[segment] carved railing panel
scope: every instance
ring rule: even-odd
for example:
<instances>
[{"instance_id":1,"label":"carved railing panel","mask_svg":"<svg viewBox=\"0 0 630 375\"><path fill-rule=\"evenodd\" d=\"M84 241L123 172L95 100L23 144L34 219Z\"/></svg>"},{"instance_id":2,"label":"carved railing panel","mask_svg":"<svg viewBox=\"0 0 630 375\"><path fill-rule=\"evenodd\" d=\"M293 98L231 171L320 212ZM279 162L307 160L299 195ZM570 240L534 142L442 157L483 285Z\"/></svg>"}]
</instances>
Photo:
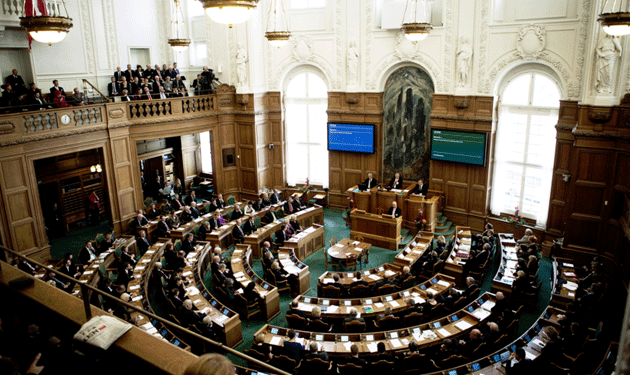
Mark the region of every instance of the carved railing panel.
<instances>
[{"instance_id":1,"label":"carved railing panel","mask_svg":"<svg viewBox=\"0 0 630 375\"><path fill-rule=\"evenodd\" d=\"M185 113L206 112L209 111L214 110L214 96L200 96L198 97L190 97L182 100L182 112Z\"/></svg>"},{"instance_id":2,"label":"carved railing panel","mask_svg":"<svg viewBox=\"0 0 630 375\"><path fill-rule=\"evenodd\" d=\"M30 134L59 128L57 114L56 112L35 112L29 115L23 116L24 134Z\"/></svg>"},{"instance_id":3,"label":"carved railing panel","mask_svg":"<svg viewBox=\"0 0 630 375\"><path fill-rule=\"evenodd\" d=\"M86 124L92 124L99 123L103 122L102 111L102 107L88 107L82 108L78 107L74 107L73 112L74 114L73 118L75 127Z\"/></svg>"},{"instance_id":4,"label":"carved railing panel","mask_svg":"<svg viewBox=\"0 0 630 375\"><path fill-rule=\"evenodd\" d=\"M129 106L129 113L130 119L137 118L144 118L157 116L161 116L172 115L172 110L171 101L168 100L164 101L155 100L151 100L152 101L132 102Z\"/></svg>"}]
</instances>

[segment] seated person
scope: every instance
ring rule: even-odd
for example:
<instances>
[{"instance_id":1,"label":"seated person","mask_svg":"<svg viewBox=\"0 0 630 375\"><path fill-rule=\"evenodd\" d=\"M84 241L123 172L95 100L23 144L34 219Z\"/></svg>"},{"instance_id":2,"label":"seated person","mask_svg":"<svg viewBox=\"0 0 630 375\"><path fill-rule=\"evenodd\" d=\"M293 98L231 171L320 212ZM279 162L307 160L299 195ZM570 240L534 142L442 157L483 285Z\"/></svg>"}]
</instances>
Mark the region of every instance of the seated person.
<instances>
[{"instance_id":1,"label":"seated person","mask_svg":"<svg viewBox=\"0 0 630 375\"><path fill-rule=\"evenodd\" d=\"M203 221L200 227L199 226L198 234L199 238L203 241L206 240L206 234L210 233L212 230L211 225L209 221Z\"/></svg>"},{"instance_id":2,"label":"seated person","mask_svg":"<svg viewBox=\"0 0 630 375\"><path fill-rule=\"evenodd\" d=\"M265 251L263 254L262 265L263 263L263 268L266 269L270 268L272 263L275 261L273 254L271 251Z\"/></svg>"},{"instance_id":3,"label":"seated person","mask_svg":"<svg viewBox=\"0 0 630 375\"><path fill-rule=\"evenodd\" d=\"M296 210L294 204L293 205L293 200L291 196L289 196L283 206L284 213L287 215L293 214Z\"/></svg>"},{"instance_id":4,"label":"seated person","mask_svg":"<svg viewBox=\"0 0 630 375\"><path fill-rule=\"evenodd\" d=\"M197 198L194 190L191 190L190 194L184 198L184 204L190 206L193 201L196 202L197 202Z\"/></svg>"},{"instance_id":5,"label":"seated person","mask_svg":"<svg viewBox=\"0 0 630 375\"><path fill-rule=\"evenodd\" d=\"M345 360L342 360L341 364L349 364L349 363L357 365L362 367L367 366L367 362L363 358L359 358L359 349L357 345L356 344L352 344L351 348L351 354L350 356L345 358Z\"/></svg>"},{"instance_id":6,"label":"seated person","mask_svg":"<svg viewBox=\"0 0 630 375\"><path fill-rule=\"evenodd\" d=\"M402 213L401 209L397 207L397 202L393 200L392 204L387 213L387 215L390 215L394 220L402 215Z\"/></svg>"},{"instance_id":7,"label":"seated person","mask_svg":"<svg viewBox=\"0 0 630 375\"><path fill-rule=\"evenodd\" d=\"M267 207L271 206L271 202L268 197L267 193L263 192L261 195L262 205L263 207Z\"/></svg>"},{"instance_id":8,"label":"seated person","mask_svg":"<svg viewBox=\"0 0 630 375\"><path fill-rule=\"evenodd\" d=\"M477 290L478 292L479 286L476 281L473 277L467 277L466 280L466 285L467 285L466 289L462 292L462 296L467 297L469 297L473 291Z\"/></svg>"},{"instance_id":9,"label":"seated person","mask_svg":"<svg viewBox=\"0 0 630 375\"><path fill-rule=\"evenodd\" d=\"M271 223L277 220L276 212L275 208L270 208L265 214L262 220L266 223Z\"/></svg>"},{"instance_id":10,"label":"seated person","mask_svg":"<svg viewBox=\"0 0 630 375\"><path fill-rule=\"evenodd\" d=\"M350 309L348 317L344 318L343 322L346 323L357 321L362 323L366 323L365 322L364 318L358 317L358 313L357 309L353 307L353 308Z\"/></svg>"},{"instance_id":11,"label":"seated person","mask_svg":"<svg viewBox=\"0 0 630 375\"><path fill-rule=\"evenodd\" d=\"M356 281L353 281L350 285L350 289L351 289L356 286L360 285L365 286L369 286L368 282L364 280L362 280L362 274L360 271L356 271L354 275Z\"/></svg>"},{"instance_id":12,"label":"seated person","mask_svg":"<svg viewBox=\"0 0 630 375\"><path fill-rule=\"evenodd\" d=\"M453 306L454 303L461 297L461 293L456 289L452 287L449 291L448 296L444 297L444 304L445 308L451 310ZM500 291L496 294L501 293Z\"/></svg>"},{"instance_id":13,"label":"seated person","mask_svg":"<svg viewBox=\"0 0 630 375\"><path fill-rule=\"evenodd\" d=\"M285 229L284 231L286 240L292 237L296 233L291 225L285 225Z\"/></svg>"},{"instance_id":14,"label":"seated person","mask_svg":"<svg viewBox=\"0 0 630 375\"><path fill-rule=\"evenodd\" d=\"M300 210L306 208L306 206L301 199L301 197L298 193L294 194L293 203L295 208L296 206L297 210Z\"/></svg>"},{"instance_id":15,"label":"seated person","mask_svg":"<svg viewBox=\"0 0 630 375\"><path fill-rule=\"evenodd\" d=\"M270 345L265 343L264 337L265 337L263 332L259 333L254 337L254 341L251 348L259 353L264 357L270 359L272 359L273 355Z\"/></svg>"},{"instance_id":16,"label":"seated person","mask_svg":"<svg viewBox=\"0 0 630 375\"><path fill-rule=\"evenodd\" d=\"M271 194L270 201L273 204L278 204L282 202L282 200L280 192L279 193L278 189L274 189L273 193Z\"/></svg>"},{"instance_id":17,"label":"seated person","mask_svg":"<svg viewBox=\"0 0 630 375\"><path fill-rule=\"evenodd\" d=\"M133 273L133 269L132 265L128 262L124 262L118 271L118 275L115 282L115 285L122 285L126 287L127 287L129 281L133 279L134 279Z\"/></svg>"},{"instance_id":18,"label":"seated person","mask_svg":"<svg viewBox=\"0 0 630 375\"><path fill-rule=\"evenodd\" d=\"M366 185L367 189L370 189L375 187L378 185L378 181L377 180L373 178L373 174L372 173L368 173L368 175L367 179L362 183Z\"/></svg>"},{"instance_id":19,"label":"seated person","mask_svg":"<svg viewBox=\"0 0 630 375\"><path fill-rule=\"evenodd\" d=\"M222 194L218 194L216 199L215 201L215 205L216 205L218 209L222 209L226 207L225 201L224 200Z\"/></svg>"},{"instance_id":20,"label":"seated person","mask_svg":"<svg viewBox=\"0 0 630 375\"><path fill-rule=\"evenodd\" d=\"M510 354L509 361L506 362L506 371L507 375L522 375L531 374L533 369L532 362L531 360L526 358L526 354L524 348L520 347Z\"/></svg>"},{"instance_id":21,"label":"seated person","mask_svg":"<svg viewBox=\"0 0 630 375\"><path fill-rule=\"evenodd\" d=\"M172 211L168 214L167 223L171 229L178 229L181 224L181 222L179 218L175 213L176 212Z\"/></svg>"},{"instance_id":22,"label":"seated person","mask_svg":"<svg viewBox=\"0 0 630 375\"><path fill-rule=\"evenodd\" d=\"M232 231L232 235L236 243L243 243L244 241L245 233L241 225L242 225L242 219L240 218L236 220L236 224Z\"/></svg>"},{"instance_id":23,"label":"seated person","mask_svg":"<svg viewBox=\"0 0 630 375\"><path fill-rule=\"evenodd\" d=\"M196 219L202 216L201 212L198 210L196 202L191 202L190 209L191 214L192 212L193 219Z\"/></svg>"},{"instance_id":24,"label":"seated person","mask_svg":"<svg viewBox=\"0 0 630 375\"><path fill-rule=\"evenodd\" d=\"M189 206L188 205L184 207L184 211L181 214L180 219L182 223L187 223L193 220L193 215Z\"/></svg>"},{"instance_id":25,"label":"seated person","mask_svg":"<svg viewBox=\"0 0 630 375\"><path fill-rule=\"evenodd\" d=\"M75 265L73 264L72 259L68 258L66 258L63 263L62 267L57 270L61 273L74 278L79 278L81 275L81 273Z\"/></svg>"},{"instance_id":26,"label":"seated person","mask_svg":"<svg viewBox=\"0 0 630 375\"><path fill-rule=\"evenodd\" d=\"M413 277L413 274L412 274L409 266L404 266L401 273L396 280L396 285L401 289L404 283L409 277Z\"/></svg>"},{"instance_id":27,"label":"seated person","mask_svg":"<svg viewBox=\"0 0 630 375\"><path fill-rule=\"evenodd\" d=\"M386 351L386 347L384 342L380 341L377 345L377 355L371 358L370 357L370 362L373 363L383 360L390 362L395 362L395 358L391 353L387 353ZM415 350L417 351L417 343L416 346ZM411 347L411 341L409 346Z\"/></svg>"},{"instance_id":28,"label":"seated person","mask_svg":"<svg viewBox=\"0 0 630 375\"><path fill-rule=\"evenodd\" d=\"M172 277L164 271L163 267L161 262L156 262L154 265L153 269L152 274L153 279L161 285L162 284L162 280L167 281Z\"/></svg>"},{"instance_id":29,"label":"seated person","mask_svg":"<svg viewBox=\"0 0 630 375\"><path fill-rule=\"evenodd\" d=\"M394 178L393 176L388 185L389 190L390 189L399 189L399 190L403 189L403 179L401 178L399 173L395 173Z\"/></svg>"},{"instance_id":30,"label":"seated person","mask_svg":"<svg viewBox=\"0 0 630 375\"><path fill-rule=\"evenodd\" d=\"M188 232L182 242L181 250L184 251L186 255L192 251L194 251L197 245L196 239L195 239L193 234L194 233Z\"/></svg>"},{"instance_id":31,"label":"seated person","mask_svg":"<svg viewBox=\"0 0 630 375\"><path fill-rule=\"evenodd\" d=\"M252 204L253 208L255 211L259 211L263 209L264 207L262 203L262 199L260 198L259 198Z\"/></svg>"},{"instance_id":32,"label":"seated person","mask_svg":"<svg viewBox=\"0 0 630 375\"><path fill-rule=\"evenodd\" d=\"M244 214L242 210L238 205L234 205L234 208L231 214L231 219L234 220L238 219L244 216Z\"/></svg>"},{"instance_id":33,"label":"seated person","mask_svg":"<svg viewBox=\"0 0 630 375\"><path fill-rule=\"evenodd\" d=\"M136 238L136 245L140 253L143 254L151 247L151 243L147 237L146 236L146 231L142 230L139 233L139 237Z\"/></svg>"},{"instance_id":34,"label":"seated person","mask_svg":"<svg viewBox=\"0 0 630 375\"><path fill-rule=\"evenodd\" d=\"M529 244L529 239L532 235L533 237L533 232L531 229L527 228L526 230L525 228L525 233L523 237L521 239L517 240L516 239L517 244Z\"/></svg>"},{"instance_id":35,"label":"seated person","mask_svg":"<svg viewBox=\"0 0 630 375\"><path fill-rule=\"evenodd\" d=\"M291 215L289 219L289 223L290 225L293 229L294 233L298 233L302 231L303 229L300 225L297 219L296 215Z\"/></svg>"},{"instance_id":36,"label":"seated person","mask_svg":"<svg viewBox=\"0 0 630 375\"><path fill-rule=\"evenodd\" d=\"M340 289L341 291L341 295L344 296L349 296L349 291L347 290L346 289L342 283L341 285L339 273L338 275L336 272L332 277L333 279L333 283L330 283L326 285L330 285Z\"/></svg>"},{"instance_id":37,"label":"seated person","mask_svg":"<svg viewBox=\"0 0 630 375\"><path fill-rule=\"evenodd\" d=\"M317 342L311 342L309 346L309 350L307 354L304 357L304 359L318 358L324 361L328 362L329 360L328 354L323 350L324 349L320 350L319 351Z\"/></svg>"},{"instance_id":38,"label":"seated person","mask_svg":"<svg viewBox=\"0 0 630 375\"><path fill-rule=\"evenodd\" d=\"M251 215L255 213L255 210L253 206L253 202L252 201L248 201L246 206L244 207L243 212L244 215Z\"/></svg>"},{"instance_id":39,"label":"seated person","mask_svg":"<svg viewBox=\"0 0 630 375\"><path fill-rule=\"evenodd\" d=\"M149 220L155 220L160 216L160 212L156 209L156 205L155 204L151 204L149 211L148 209L147 215L146 215Z\"/></svg>"},{"instance_id":40,"label":"seated person","mask_svg":"<svg viewBox=\"0 0 630 375\"><path fill-rule=\"evenodd\" d=\"M115 306L113 310L113 315L127 322L132 322L131 314L133 311L128 309L126 306L119 302ZM124 293L119 297L123 301L129 303L131 299L130 293Z\"/></svg>"},{"instance_id":41,"label":"seated person","mask_svg":"<svg viewBox=\"0 0 630 375\"><path fill-rule=\"evenodd\" d=\"M90 263L96 259L96 251L93 246L91 241L87 241L84 247L80 250L79 255L78 257L82 264L86 265Z\"/></svg>"},{"instance_id":42,"label":"seated person","mask_svg":"<svg viewBox=\"0 0 630 375\"><path fill-rule=\"evenodd\" d=\"M433 307L435 307L438 303L438 302L435 298L435 294L431 291L427 291L426 294L426 299L425 303L421 304L423 314L427 316L429 315Z\"/></svg>"},{"instance_id":43,"label":"seated person","mask_svg":"<svg viewBox=\"0 0 630 375\"><path fill-rule=\"evenodd\" d=\"M381 320L387 317L393 317L392 310L391 306L386 306L384 312L380 314L377 315L376 319L376 323L378 324L380 320Z\"/></svg>"},{"instance_id":44,"label":"seated person","mask_svg":"<svg viewBox=\"0 0 630 375\"><path fill-rule=\"evenodd\" d=\"M184 205L180 199L180 198L179 194L175 194L172 199L171 201L171 205L174 210L180 210L184 208Z\"/></svg>"},{"instance_id":45,"label":"seated person","mask_svg":"<svg viewBox=\"0 0 630 375\"><path fill-rule=\"evenodd\" d=\"M203 325L203 319L207 315L198 310L193 310L193 302L189 299L185 299L181 307L177 308L177 316L183 327L187 327L193 325L201 329L202 329Z\"/></svg>"},{"instance_id":46,"label":"seated person","mask_svg":"<svg viewBox=\"0 0 630 375\"><path fill-rule=\"evenodd\" d=\"M167 216L164 215L160 217L160 221L158 222L156 230L159 239L160 238L168 238L170 237L171 229L168 224L166 220Z\"/></svg>"},{"instance_id":47,"label":"seated person","mask_svg":"<svg viewBox=\"0 0 630 375\"><path fill-rule=\"evenodd\" d=\"M287 336L289 340L285 340L283 343L284 349L287 353L289 357L299 362L300 361L301 353L305 350L305 346L296 341L296 337L297 339L296 332L292 329L288 329Z\"/></svg>"},{"instance_id":48,"label":"seated person","mask_svg":"<svg viewBox=\"0 0 630 375\"><path fill-rule=\"evenodd\" d=\"M133 255L129 253L129 247L123 247L122 250L120 258L122 263L127 262L131 264L134 268L137 263L137 261Z\"/></svg>"},{"instance_id":49,"label":"seated person","mask_svg":"<svg viewBox=\"0 0 630 375\"><path fill-rule=\"evenodd\" d=\"M222 224L220 222L219 217L221 216L218 212L214 214L206 221L209 223L210 228L210 232L211 232L218 229Z\"/></svg>"},{"instance_id":50,"label":"seated person","mask_svg":"<svg viewBox=\"0 0 630 375\"><path fill-rule=\"evenodd\" d=\"M428 186L423 183L423 179L419 179L415 187L411 190L410 194L415 195L422 196L426 196L426 195L428 191Z\"/></svg>"},{"instance_id":51,"label":"seated person","mask_svg":"<svg viewBox=\"0 0 630 375\"><path fill-rule=\"evenodd\" d=\"M285 230L286 228L286 224L282 224L279 230L275 233L276 239L276 244L279 246L284 246L284 242L286 241L286 234Z\"/></svg>"},{"instance_id":52,"label":"seated person","mask_svg":"<svg viewBox=\"0 0 630 375\"><path fill-rule=\"evenodd\" d=\"M512 285L512 289L514 292L529 293L533 290L532 289L531 283L528 276L527 275L524 271L517 271L515 280L514 281Z\"/></svg>"},{"instance_id":53,"label":"seated person","mask_svg":"<svg viewBox=\"0 0 630 375\"><path fill-rule=\"evenodd\" d=\"M214 199L212 199L209 206L208 207L208 212L214 212L218 210L220 210L219 209L216 198Z\"/></svg>"},{"instance_id":54,"label":"seated person","mask_svg":"<svg viewBox=\"0 0 630 375\"><path fill-rule=\"evenodd\" d=\"M169 265L169 268L174 269L183 268L190 265L188 261L186 259L186 255L184 251L180 250L177 254L176 258L174 258L172 263L173 267L171 268Z\"/></svg>"},{"instance_id":55,"label":"seated person","mask_svg":"<svg viewBox=\"0 0 630 375\"><path fill-rule=\"evenodd\" d=\"M243 296L247 301L248 305L250 305L259 301L261 299L257 291L256 293L255 286L256 285L254 282L250 282L244 287L243 292Z\"/></svg>"},{"instance_id":56,"label":"seated person","mask_svg":"<svg viewBox=\"0 0 630 375\"><path fill-rule=\"evenodd\" d=\"M245 224L243 229L246 235L249 235L256 231L256 229L257 229L255 224L254 219L251 215Z\"/></svg>"},{"instance_id":57,"label":"seated person","mask_svg":"<svg viewBox=\"0 0 630 375\"><path fill-rule=\"evenodd\" d=\"M470 356L475 349L483 342L483 338L480 329L474 329L470 331L468 340L464 341L465 340L459 340L459 350L463 356L470 358Z\"/></svg>"},{"instance_id":58,"label":"seated person","mask_svg":"<svg viewBox=\"0 0 630 375\"><path fill-rule=\"evenodd\" d=\"M160 207L160 210L163 215L168 215L172 212L174 211L172 207L167 199L164 199Z\"/></svg>"}]
</instances>

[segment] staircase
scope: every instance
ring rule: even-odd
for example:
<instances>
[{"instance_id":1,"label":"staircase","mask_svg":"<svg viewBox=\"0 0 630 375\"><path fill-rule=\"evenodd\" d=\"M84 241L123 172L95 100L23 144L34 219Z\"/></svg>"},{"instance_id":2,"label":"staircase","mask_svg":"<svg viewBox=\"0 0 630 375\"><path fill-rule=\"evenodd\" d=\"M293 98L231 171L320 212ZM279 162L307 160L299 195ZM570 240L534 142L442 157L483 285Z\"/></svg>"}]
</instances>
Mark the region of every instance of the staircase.
<instances>
[{"instance_id":1,"label":"staircase","mask_svg":"<svg viewBox=\"0 0 630 375\"><path fill-rule=\"evenodd\" d=\"M437 219L434 242L434 246L437 246L437 237L441 235L445 237L447 243L453 239L455 235L455 227L451 221L449 221L447 217L440 212L436 213ZM412 241L416 233L415 229L411 230L407 230L403 229L401 235L402 239L399 245L399 249L406 247L409 242Z\"/></svg>"}]
</instances>

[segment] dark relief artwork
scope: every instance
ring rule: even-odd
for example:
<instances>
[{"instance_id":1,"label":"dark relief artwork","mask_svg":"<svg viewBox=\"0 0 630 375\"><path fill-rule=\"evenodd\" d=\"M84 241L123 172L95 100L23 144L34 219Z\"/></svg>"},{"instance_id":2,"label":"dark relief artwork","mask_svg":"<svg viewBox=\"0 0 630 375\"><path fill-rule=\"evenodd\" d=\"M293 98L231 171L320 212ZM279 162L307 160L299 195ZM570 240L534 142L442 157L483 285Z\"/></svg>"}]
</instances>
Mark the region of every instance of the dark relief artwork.
<instances>
[{"instance_id":1,"label":"dark relief artwork","mask_svg":"<svg viewBox=\"0 0 630 375\"><path fill-rule=\"evenodd\" d=\"M388 78L384 92L384 122L383 126L384 136L383 169L384 181L388 181L397 172L401 173L406 185L421 178L427 181L429 176L430 136L430 118L434 88L433 82L426 72L416 67L404 67L397 70Z\"/></svg>"}]
</instances>

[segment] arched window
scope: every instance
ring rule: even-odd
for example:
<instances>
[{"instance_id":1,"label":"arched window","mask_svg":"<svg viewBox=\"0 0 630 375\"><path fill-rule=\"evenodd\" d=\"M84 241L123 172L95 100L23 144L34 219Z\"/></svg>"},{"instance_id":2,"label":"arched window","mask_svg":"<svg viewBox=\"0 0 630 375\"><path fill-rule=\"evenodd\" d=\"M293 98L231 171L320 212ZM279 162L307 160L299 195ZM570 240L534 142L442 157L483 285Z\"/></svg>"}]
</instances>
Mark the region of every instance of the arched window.
<instances>
[{"instance_id":1,"label":"arched window","mask_svg":"<svg viewBox=\"0 0 630 375\"><path fill-rule=\"evenodd\" d=\"M539 71L515 74L508 80L500 94L498 126L496 136L496 147L491 209L492 213L498 215L502 213L514 214L518 208L520 215L537 221L537 225L545 226L547 219L556 143L556 134L555 125L557 124L560 93L558 86L550 76Z\"/></svg>"},{"instance_id":2,"label":"arched window","mask_svg":"<svg viewBox=\"0 0 630 375\"><path fill-rule=\"evenodd\" d=\"M284 100L286 112L285 122L286 136L286 147L287 181L288 185L303 184L308 177L311 183L328 187L328 169L327 132L327 88L326 84L320 75L312 71L301 70L289 78L285 88Z\"/></svg>"}]
</instances>

